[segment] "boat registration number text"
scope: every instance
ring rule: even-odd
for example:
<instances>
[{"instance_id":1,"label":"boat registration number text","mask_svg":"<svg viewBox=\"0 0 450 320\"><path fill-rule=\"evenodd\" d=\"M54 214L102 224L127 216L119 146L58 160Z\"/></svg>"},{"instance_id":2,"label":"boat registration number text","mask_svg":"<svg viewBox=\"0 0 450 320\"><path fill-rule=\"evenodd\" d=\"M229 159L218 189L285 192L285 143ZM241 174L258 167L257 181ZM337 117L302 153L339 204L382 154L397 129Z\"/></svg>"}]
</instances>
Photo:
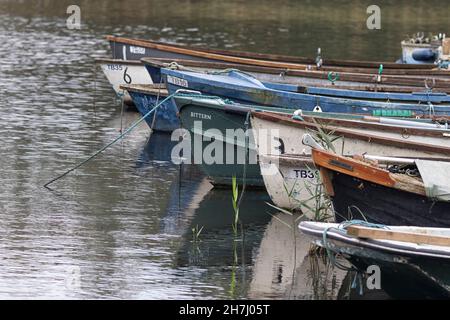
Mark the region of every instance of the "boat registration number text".
<instances>
[{"instance_id":1,"label":"boat registration number text","mask_svg":"<svg viewBox=\"0 0 450 320\"><path fill-rule=\"evenodd\" d=\"M134 54L138 54L143 55L145 54L145 48L142 47L130 46L130 52Z\"/></svg>"},{"instance_id":2,"label":"boat registration number text","mask_svg":"<svg viewBox=\"0 0 450 320\"><path fill-rule=\"evenodd\" d=\"M168 83L183 87L188 88L189 86L188 81L185 81L187 80L176 77L172 77L174 76L167 75L167 81Z\"/></svg>"},{"instance_id":3,"label":"boat registration number text","mask_svg":"<svg viewBox=\"0 0 450 320\"><path fill-rule=\"evenodd\" d=\"M295 178L308 179L312 179L316 177L317 172L313 170L301 169L293 169L293 175Z\"/></svg>"},{"instance_id":4,"label":"boat registration number text","mask_svg":"<svg viewBox=\"0 0 450 320\"><path fill-rule=\"evenodd\" d=\"M108 64L107 67L108 70L117 71L122 71L123 69L122 65L116 64Z\"/></svg>"}]
</instances>

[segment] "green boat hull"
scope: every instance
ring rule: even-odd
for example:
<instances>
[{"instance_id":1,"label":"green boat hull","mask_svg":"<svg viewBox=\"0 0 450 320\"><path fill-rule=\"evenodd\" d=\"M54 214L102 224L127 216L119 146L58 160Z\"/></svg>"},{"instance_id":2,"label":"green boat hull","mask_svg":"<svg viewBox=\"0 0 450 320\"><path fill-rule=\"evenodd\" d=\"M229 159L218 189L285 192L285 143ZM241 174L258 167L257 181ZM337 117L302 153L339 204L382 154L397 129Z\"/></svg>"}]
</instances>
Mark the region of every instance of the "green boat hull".
<instances>
[{"instance_id":1,"label":"green boat hull","mask_svg":"<svg viewBox=\"0 0 450 320\"><path fill-rule=\"evenodd\" d=\"M245 182L246 187L264 188L264 184L257 158L257 152L254 144L254 140L249 131L249 136L244 134L246 130L250 128L250 122L247 115L250 110L262 110L292 113L293 110L287 110L279 108L259 107L255 108L233 106L233 104L229 104L220 99L194 99L177 97L175 99L179 112L180 121L183 128L188 130L191 134L191 150L195 150L195 144L201 143L202 154L210 154L211 145L212 141L222 144L223 156L215 159L221 160L214 163L205 163L205 160L200 164L201 169L209 178L212 184L218 187L224 187L232 185L232 177L235 176L238 184L242 186ZM226 135L229 129L233 130L241 129L240 134L232 137ZM213 137L208 133L211 129L221 133L222 138ZM232 162L227 161L227 157L232 158ZM234 151L230 154L234 157L230 156L229 149Z\"/></svg>"},{"instance_id":2,"label":"green boat hull","mask_svg":"<svg viewBox=\"0 0 450 320\"><path fill-rule=\"evenodd\" d=\"M197 101L193 102L188 99L181 99L177 98L176 100L180 118L181 126L186 129L191 133L191 151L200 150L199 146L201 143L201 149L202 155L209 155L215 156L216 152L209 152L215 142L217 147L221 143L223 156L214 158L218 161L206 163L204 156L202 156L202 160L199 165L201 169L209 178L212 184L218 187L225 187L232 184L232 177L235 176L239 185L243 185L245 180L245 186L263 188L264 184L260 170L259 165L256 160L256 152L253 146L253 138L241 135L233 139L227 139L226 134L229 129L233 130L240 129L244 132L248 126L246 123L246 113L230 112L224 108L223 103L208 103L209 100L202 103ZM214 137L207 133L213 129L221 133L222 138ZM233 161L227 161L226 155L228 150L233 150L232 156ZM241 156L238 163L237 153ZM196 158L191 154L193 163Z\"/></svg>"}]
</instances>

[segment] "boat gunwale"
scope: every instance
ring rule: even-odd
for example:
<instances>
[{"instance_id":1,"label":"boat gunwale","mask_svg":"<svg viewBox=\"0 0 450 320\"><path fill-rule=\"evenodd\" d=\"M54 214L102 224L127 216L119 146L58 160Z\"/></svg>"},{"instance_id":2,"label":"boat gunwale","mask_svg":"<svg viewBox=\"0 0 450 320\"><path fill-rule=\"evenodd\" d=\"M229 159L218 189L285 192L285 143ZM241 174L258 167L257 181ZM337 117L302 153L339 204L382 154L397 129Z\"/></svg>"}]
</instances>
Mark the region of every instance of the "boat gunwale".
<instances>
[{"instance_id":1,"label":"boat gunwale","mask_svg":"<svg viewBox=\"0 0 450 320\"><path fill-rule=\"evenodd\" d=\"M430 257L440 259L446 259L450 260L450 247L446 250L440 250L435 247L447 248L443 246L434 246L428 245L424 246L419 250L411 246L406 245L400 242L388 240L372 239L363 239L342 234L331 229L327 233L327 238L337 241L341 241L347 244L370 249L384 251L390 254L394 254L405 255L409 257L415 257L419 256L424 257ZM307 235L317 237L322 242L323 233L325 229L318 226L313 222L302 222L298 225L300 230Z\"/></svg>"},{"instance_id":2,"label":"boat gunwale","mask_svg":"<svg viewBox=\"0 0 450 320\"><path fill-rule=\"evenodd\" d=\"M426 128L402 126L393 124L386 124L368 121L364 120L352 119L347 119L337 118L337 119L322 117L316 117L308 115L302 115L302 118L311 120L307 122L317 121L317 124L322 125L324 123L333 127L342 126L353 128L362 129L389 129L385 131L387 131L399 133L403 135L408 136L414 135L431 137L442 138L446 138L445 134L450 134L450 129L438 128ZM448 138L450 144L450 135Z\"/></svg>"},{"instance_id":3,"label":"boat gunwale","mask_svg":"<svg viewBox=\"0 0 450 320\"><path fill-rule=\"evenodd\" d=\"M104 57L100 57L102 58L95 58L94 61L95 64L119 64L134 65L139 66L143 64L140 61L136 60L130 60L116 59Z\"/></svg>"},{"instance_id":4,"label":"boat gunwale","mask_svg":"<svg viewBox=\"0 0 450 320\"><path fill-rule=\"evenodd\" d=\"M315 165L320 169L322 168L334 174L336 173L351 177L377 185L397 190L422 196L428 198L423 180L420 178L411 177L404 174L392 173L387 170L374 165L368 162L359 160L353 158L341 156L324 150L312 149L312 158Z\"/></svg>"},{"instance_id":5,"label":"boat gunwale","mask_svg":"<svg viewBox=\"0 0 450 320\"><path fill-rule=\"evenodd\" d=\"M261 72L284 75L296 76L295 72L299 70L277 67L258 66L254 65L215 61L206 61L172 58L143 57L139 60L144 64L150 65L156 67L165 67L173 61L181 66L188 66L202 68L244 68L248 71ZM446 70L429 70L425 71L421 70L411 70L385 69L382 75L401 76L412 77L416 78L420 76L432 76L446 78L450 78L450 72ZM332 71L347 74L360 74L376 76L380 70L377 68L341 68L341 69L326 67L319 68L306 68L305 71L326 73L328 76L328 72Z\"/></svg>"},{"instance_id":6,"label":"boat gunwale","mask_svg":"<svg viewBox=\"0 0 450 320\"><path fill-rule=\"evenodd\" d=\"M169 95L167 90L163 85L157 84L121 84L119 87L120 89L125 90L129 92L135 92L139 93L152 95L154 94L158 94L161 96L166 97Z\"/></svg>"}]
</instances>

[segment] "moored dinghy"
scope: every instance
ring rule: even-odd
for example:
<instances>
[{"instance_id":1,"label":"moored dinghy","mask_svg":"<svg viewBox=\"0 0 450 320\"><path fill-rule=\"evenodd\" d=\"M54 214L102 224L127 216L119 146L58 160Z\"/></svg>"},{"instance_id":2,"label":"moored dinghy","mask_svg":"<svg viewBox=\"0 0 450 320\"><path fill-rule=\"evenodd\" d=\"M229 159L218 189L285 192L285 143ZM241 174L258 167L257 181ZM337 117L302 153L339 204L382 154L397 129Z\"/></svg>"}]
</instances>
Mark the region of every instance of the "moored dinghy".
<instances>
[{"instance_id":1,"label":"moored dinghy","mask_svg":"<svg viewBox=\"0 0 450 320\"><path fill-rule=\"evenodd\" d=\"M362 219L375 223L394 225L408 225L434 227L450 227L450 162L424 159L395 158L371 156L360 156L356 159L340 156L323 150L313 149L312 156L315 166L319 168L322 181L326 192L332 200L337 222L354 219Z\"/></svg>"},{"instance_id":2,"label":"moored dinghy","mask_svg":"<svg viewBox=\"0 0 450 320\"><path fill-rule=\"evenodd\" d=\"M207 48L191 47L184 45L148 40L126 38L109 35L105 37L109 40L114 59L138 60L144 57L157 57L179 59L185 59L205 61L217 61L259 65L278 66L285 68L305 68L306 66L317 65L316 58L309 58L247 52L238 51L222 50ZM364 61L322 59L322 66L329 66L359 68L378 68L381 64L388 69L416 69L429 70L437 67L433 64L400 64L392 62Z\"/></svg>"},{"instance_id":3,"label":"moored dinghy","mask_svg":"<svg viewBox=\"0 0 450 320\"><path fill-rule=\"evenodd\" d=\"M186 89L199 91L205 94L214 95L230 99L236 102L252 104L296 109L301 108L308 111L319 110L325 112L356 113L373 115L382 111L388 113L400 112L421 117L434 116L450 116L450 104L416 103L399 103L374 101L336 97L332 97L292 92L287 85L264 83L247 74L235 71L227 71L220 74L207 74L195 72L160 69L170 94L180 89ZM449 80L445 79L440 81L446 81L450 84Z\"/></svg>"},{"instance_id":4,"label":"moored dinghy","mask_svg":"<svg viewBox=\"0 0 450 320\"><path fill-rule=\"evenodd\" d=\"M450 101L450 99L445 93L450 92L450 88L434 88L434 93L429 90L419 92L424 89L422 81L413 83L420 86L409 87L394 85L388 76L381 81L375 81L370 68L365 72L370 74L353 74L340 73L334 76L339 77L339 81L333 80L327 71L297 70L288 70L281 68L276 68L217 62L207 62L191 60L178 60L163 58L144 58L142 63L135 60L126 60L102 58L96 60L110 83L117 96L127 104L132 102L128 94L119 88L122 84L142 84L161 83L161 67L168 67L201 72L220 72L226 69L234 69L249 73L259 80L266 82L289 84L294 86L280 88L283 90L328 96L383 100L441 103ZM442 70L429 70L430 76L439 78L445 75ZM418 70L410 70L405 72L414 74ZM390 73L387 69L386 73Z\"/></svg>"},{"instance_id":5,"label":"moored dinghy","mask_svg":"<svg viewBox=\"0 0 450 320\"><path fill-rule=\"evenodd\" d=\"M233 104L218 97L212 97L199 95L181 96L173 97L179 113L181 126L191 133L192 152L197 152L196 160L192 157L191 162L197 162L213 184L217 186L231 185L233 176L236 176L237 180L240 185L245 183L247 187L264 187L259 166L257 161L255 148L248 118L254 106ZM205 153L209 155L213 155L214 161L206 162L204 157ZM262 109L274 111L274 108L261 107ZM289 112L285 109L275 109L280 112ZM211 148L214 144L219 149Z\"/></svg>"},{"instance_id":6,"label":"moored dinghy","mask_svg":"<svg viewBox=\"0 0 450 320\"><path fill-rule=\"evenodd\" d=\"M174 130L180 127L180 123L177 114L177 109L171 100L162 102L168 95L167 91L163 85L153 84L135 84L133 85L121 85L120 88L128 93L131 97L136 107L142 116L144 116L157 106L161 101L162 103L152 114L145 118L146 123L148 124L149 128L158 131L172 132Z\"/></svg>"},{"instance_id":7,"label":"moored dinghy","mask_svg":"<svg viewBox=\"0 0 450 320\"><path fill-rule=\"evenodd\" d=\"M303 233L311 237L313 243L325 248L333 255L338 254L345 258L363 274L367 272L369 266L377 265L380 269L380 287L394 298L450 298L450 277L448 271L450 267L450 229L442 228L372 225L355 221L341 224L314 222L301 222L299 228Z\"/></svg>"},{"instance_id":8,"label":"moored dinghy","mask_svg":"<svg viewBox=\"0 0 450 320\"><path fill-rule=\"evenodd\" d=\"M416 70L403 71L411 76L405 77L399 77L398 70L383 71L388 75L378 76L379 70L374 70L370 69L364 70L351 70L351 72L330 72L322 70L295 70L291 69L237 64L222 62L208 62L179 59L149 58L140 59L150 74L154 82L159 82L161 78L161 69L166 68L183 71L191 71L216 74L223 73L224 70L238 70L250 74L262 82L292 84L297 85L288 90L297 92L314 94L309 87L326 87L330 89L340 89L365 91L381 93L385 92L412 93L423 90L430 95L434 95L438 92L449 92L449 87L447 82L443 82L444 87L440 87L435 82L433 85L434 93L431 93L431 87L427 89L425 85L431 85L434 78L450 79L450 74L448 71L438 70L432 70L426 75L420 73ZM417 96L413 96L411 101L417 101ZM389 96L381 95L383 99L389 99Z\"/></svg>"},{"instance_id":9,"label":"moored dinghy","mask_svg":"<svg viewBox=\"0 0 450 320\"><path fill-rule=\"evenodd\" d=\"M321 194L325 191L323 187L319 172L311 159L310 155L297 155L293 154L275 155L260 154L258 158L264 183L273 203L278 207L294 211L301 211L309 217L324 217L334 214L328 201Z\"/></svg>"}]
</instances>

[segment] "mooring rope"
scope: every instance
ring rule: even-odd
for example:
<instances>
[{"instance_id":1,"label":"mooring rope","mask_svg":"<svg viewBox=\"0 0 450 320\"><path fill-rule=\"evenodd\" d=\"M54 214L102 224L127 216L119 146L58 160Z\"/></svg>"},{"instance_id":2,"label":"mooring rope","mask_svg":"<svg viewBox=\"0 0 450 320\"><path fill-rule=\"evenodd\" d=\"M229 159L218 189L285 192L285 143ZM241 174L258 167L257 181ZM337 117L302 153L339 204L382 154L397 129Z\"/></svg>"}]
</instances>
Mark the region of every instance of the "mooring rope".
<instances>
[{"instance_id":1,"label":"mooring rope","mask_svg":"<svg viewBox=\"0 0 450 320\"><path fill-rule=\"evenodd\" d=\"M198 73L199 71L199 70L188 68L184 66L179 64L176 62L170 62L172 63L167 63L165 64L165 68L172 70L178 70L183 71L194 72ZM161 78L162 80L162 77Z\"/></svg>"},{"instance_id":2,"label":"mooring rope","mask_svg":"<svg viewBox=\"0 0 450 320\"><path fill-rule=\"evenodd\" d=\"M330 255L331 257L331 251L332 251L328 244L327 235L327 233L331 230L338 232L342 234L346 234L346 229L351 226L356 225L372 228L386 229L388 228L386 225L367 222L368 221L355 219L354 220L350 220L342 222L337 228L335 227L329 227L324 230L322 240L324 246L326 250Z\"/></svg>"},{"instance_id":3,"label":"mooring rope","mask_svg":"<svg viewBox=\"0 0 450 320\"><path fill-rule=\"evenodd\" d=\"M109 143L105 145L90 156L77 164L63 173L52 179L44 185L45 188L50 189L48 186L58 180L66 176L66 175L79 168L94 158L131 132L133 130L142 122L154 111L166 102L176 96L185 97L193 97L203 99L221 99L220 97L214 96L206 96L199 94L193 94L179 93L178 91L168 96L160 102L143 116Z\"/></svg>"},{"instance_id":4,"label":"mooring rope","mask_svg":"<svg viewBox=\"0 0 450 320\"><path fill-rule=\"evenodd\" d=\"M123 89L122 91L121 108L121 112L120 119L121 117L120 126L120 133L124 132L123 131L123 121L124 109L125 97L125 93Z\"/></svg>"},{"instance_id":5,"label":"mooring rope","mask_svg":"<svg viewBox=\"0 0 450 320\"><path fill-rule=\"evenodd\" d=\"M328 232L332 230L342 234L347 234L346 229L351 226L356 225L373 228L384 229L388 229L387 225L372 223L368 222L364 220L351 220L342 222L338 227L329 227L324 230L322 237L322 242L325 249L328 257L332 266L337 268L348 272L353 271L357 271L351 285L352 289L356 289L359 283L360 289L359 294L362 295L363 293L362 279L362 275L359 270L352 264L348 267L340 263L336 260L336 256L333 251L327 240Z\"/></svg>"},{"instance_id":6,"label":"mooring rope","mask_svg":"<svg viewBox=\"0 0 450 320\"><path fill-rule=\"evenodd\" d=\"M235 72L243 74L248 76L254 79L258 79L255 76L249 73L236 68L228 68L224 69L215 71L207 71L204 73L211 75L217 75L228 74L232 72Z\"/></svg>"},{"instance_id":7,"label":"mooring rope","mask_svg":"<svg viewBox=\"0 0 450 320\"><path fill-rule=\"evenodd\" d=\"M251 113L249 110L246 115L246 119L244 124L245 130L245 157L243 171L243 183L242 190L238 203L238 208L240 207L246 188L247 180L246 182L247 176L247 164L249 160L249 140L248 133L250 118Z\"/></svg>"}]
</instances>

